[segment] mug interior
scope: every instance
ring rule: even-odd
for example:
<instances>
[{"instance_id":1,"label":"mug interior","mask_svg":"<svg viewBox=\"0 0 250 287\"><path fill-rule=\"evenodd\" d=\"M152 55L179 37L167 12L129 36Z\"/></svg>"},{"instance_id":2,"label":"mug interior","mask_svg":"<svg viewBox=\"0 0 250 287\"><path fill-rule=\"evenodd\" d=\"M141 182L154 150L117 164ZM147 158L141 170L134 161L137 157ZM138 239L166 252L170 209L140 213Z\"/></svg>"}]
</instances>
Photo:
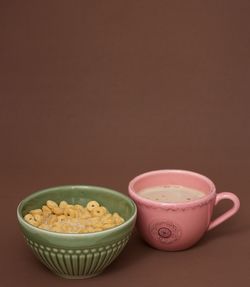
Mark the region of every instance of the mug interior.
<instances>
[{"instance_id":1,"label":"mug interior","mask_svg":"<svg viewBox=\"0 0 250 287\"><path fill-rule=\"evenodd\" d=\"M189 171L179 170L160 170L158 171L153 171L142 174L138 176L131 181L129 185L130 192L136 193L143 189L157 186L168 185L179 185L198 190L202 192L206 195L208 195L215 192L215 187L212 181L207 177L197 173Z\"/></svg>"}]
</instances>

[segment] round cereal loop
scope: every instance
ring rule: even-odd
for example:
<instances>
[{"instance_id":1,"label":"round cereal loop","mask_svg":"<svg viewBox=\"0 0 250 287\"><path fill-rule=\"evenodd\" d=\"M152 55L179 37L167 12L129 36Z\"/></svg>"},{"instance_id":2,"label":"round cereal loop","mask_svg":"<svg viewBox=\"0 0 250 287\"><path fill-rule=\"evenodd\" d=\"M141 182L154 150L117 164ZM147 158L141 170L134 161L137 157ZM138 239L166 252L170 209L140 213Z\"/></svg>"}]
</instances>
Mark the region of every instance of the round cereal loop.
<instances>
[{"instance_id":1,"label":"round cereal loop","mask_svg":"<svg viewBox=\"0 0 250 287\"><path fill-rule=\"evenodd\" d=\"M59 205L59 208L66 208L68 205L69 204L65 201L61 201Z\"/></svg>"},{"instance_id":2,"label":"round cereal loop","mask_svg":"<svg viewBox=\"0 0 250 287\"><path fill-rule=\"evenodd\" d=\"M77 216L77 211L71 207L72 208L68 208L68 207L64 209L64 214L65 216L72 217L72 218Z\"/></svg>"},{"instance_id":3,"label":"round cereal loop","mask_svg":"<svg viewBox=\"0 0 250 287\"><path fill-rule=\"evenodd\" d=\"M33 221L29 221L30 224L36 227L40 226L39 225L39 222L38 222L34 220Z\"/></svg>"},{"instance_id":4,"label":"round cereal loop","mask_svg":"<svg viewBox=\"0 0 250 287\"><path fill-rule=\"evenodd\" d=\"M34 220L34 219L33 215L32 215L28 213L28 215L27 213L24 217L25 221L29 222Z\"/></svg>"},{"instance_id":5,"label":"round cereal loop","mask_svg":"<svg viewBox=\"0 0 250 287\"><path fill-rule=\"evenodd\" d=\"M40 224L42 221L43 217L39 214L35 214L34 216L34 220L38 223Z\"/></svg>"},{"instance_id":6,"label":"round cereal loop","mask_svg":"<svg viewBox=\"0 0 250 287\"><path fill-rule=\"evenodd\" d=\"M102 216L106 213L106 209L104 207L100 206L93 208L91 212L93 216L101 217Z\"/></svg>"},{"instance_id":7,"label":"round cereal loop","mask_svg":"<svg viewBox=\"0 0 250 287\"><path fill-rule=\"evenodd\" d=\"M43 214L51 214L52 212L50 208L47 208L49 207L45 205L43 206L42 207Z\"/></svg>"},{"instance_id":8,"label":"round cereal loop","mask_svg":"<svg viewBox=\"0 0 250 287\"><path fill-rule=\"evenodd\" d=\"M30 214L34 215L37 214L41 215L43 211L41 210L43 209L35 209L33 210L32 211L31 209Z\"/></svg>"},{"instance_id":9,"label":"round cereal loop","mask_svg":"<svg viewBox=\"0 0 250 287\"><path fill-rule=\"evenodd\" d=\"M70 216L69 208L65 208L64 211L64 215L67 216L65 217Z\"/></svg>"},{"instance_id":10,"label":"round cereal loop","mask_svg":"<svg viewBox=\"0 0 250 287\"><path fill-rule=\"evenodd\" d=\"M48 200L46 203L49 208L52 209L56 207L58 207L57 203L51 200Z\"/></svg>"},{"instance_id":11,"label":"round cereal loop","mask_svg":"<svg viewBox=\"0 0 250 287\"><path fill-rule=\"evenodd\" d=\"M113 218L116 225L120 225L121 224L125 221L124 220L122 217L121 218L119 214L115 212L113 215Z\"/></svg>"},{"instance_id":12,"label":"round cereal loop","mask_svg":"<svg viewBox=\"0 0 250 287\"><path fill-rule=\"evenodd\" d=\"M116 211L115 213L114 211L113 216L115 218L119 217L119 215Z\"/></svg>"},{"instance_id":13,"label":"round cereal loop","mask_svg":"<svg viewBox=\"0 0 250 287\"><path fill-rule=\"evenodd\" d=\"M29 219L27 222L32 225L36 227L38 227L39 223L40 222L36 221L33 217L33 219Z\"/></svg>"},{"instance_id":14,"label":"round cereal loop","mask_svg":"<svg viewBox=\"0 0 250 287\"><path fill-rule=\"evenodd\" d=\"M96 201L92 201L88 202L87 206L86 206L89 211L91 211L95 208L100 206L98 202Z\"/></svg>"},{"instance_id":15,"label":"round cereal loop","mask_svg":"<svg viewBox=\"0 0 250 287\"><path fill-rule=\"evenodd\" d=\"M53 207L55 208L52 208L53 213L57 215L61 215L64 214L64 210L62 208L58 207Z\"/></svg>"},{"instance_id":16,"label":"round cereal loop","mask_svg":"<svg viewBox=\"0 0 250 287\"><path fill-rule=\"evenodd\" d=\"M76 218L77 216L77 211L75 209L71 208L69 210L69 216L73 218Z\"/></svg>"}]
</instances>

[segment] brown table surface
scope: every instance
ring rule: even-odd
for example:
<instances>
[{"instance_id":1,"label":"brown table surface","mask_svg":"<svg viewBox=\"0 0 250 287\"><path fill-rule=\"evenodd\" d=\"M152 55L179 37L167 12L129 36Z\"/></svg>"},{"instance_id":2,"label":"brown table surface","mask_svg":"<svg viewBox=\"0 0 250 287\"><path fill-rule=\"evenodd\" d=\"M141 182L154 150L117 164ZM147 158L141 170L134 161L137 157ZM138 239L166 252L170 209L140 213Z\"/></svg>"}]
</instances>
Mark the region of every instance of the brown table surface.
<instances>
[{"instance_id":1,"label":"brown table surface","mask_svg":"<svg viewBox=\"0 0 250 287\"><path fill-rule=\"evenodd\" d=\"M1 233L0 286L84 286L159 286L250 286L250 223L249 219L250 183L250 19L250 1L114 1L0 1L0 8L0 165ZM162 168L175 168L193 170L205 174L216 183L218 192L227 191L236 193L241 198L241 210L236 216L207 234L194 248L181 252L163 252L155 250L144 243L136 232L119 258L100 276L92 279L71 281L55 276L39 263L24 242L16 218L16 208L19 201L30 193L45 187L68 184L88 184L106 186L127 194L127 184L134 176L143 172ZM221 213L232 205L226 201L216 207L215 216Z\"/></svg>"}]
</instances>

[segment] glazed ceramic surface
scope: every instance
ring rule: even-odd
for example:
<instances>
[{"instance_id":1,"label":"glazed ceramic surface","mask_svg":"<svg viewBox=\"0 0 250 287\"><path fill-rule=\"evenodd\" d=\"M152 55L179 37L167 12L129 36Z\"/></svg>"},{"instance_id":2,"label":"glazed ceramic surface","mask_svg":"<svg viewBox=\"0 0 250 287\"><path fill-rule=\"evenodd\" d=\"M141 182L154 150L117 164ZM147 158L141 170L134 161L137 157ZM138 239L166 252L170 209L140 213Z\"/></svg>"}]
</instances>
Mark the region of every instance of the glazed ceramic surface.
<instances>
[{"instance_id":1,"label":"glazed ceramic surface","mask_svg":"<svg viewBox=\"0 0 250 287\"><path fill-rule=\"evenodd\" d=\"M144 240L152 246L158 249L172 251L186 249L194 245L204 234L208 230L212 229L236 213L240 207L240 203L238 197L231 193L225 192L216 194L216 189L214 183L206 177L195 172L179 170L159 170L142 174L133 179L129 184L129 194L136 203L138 210L138 218L137 222L140 233ZM205 195L201 198L190 202L178 203L167 203L153 201L142 197L138 195L138 191L146 188L163 185L179 185L184 186L202 191ZM212 215L214 206L222 199L230 199L233 203L233 207L215 220L211 222Z\"/></svg>"},{"instance_id":2,"label":"glazed ceramic surface","mask_svg":"<svg viewBox=\"0 0 250 287\"><path fill-rule=\"evenodd\" d=\"M91 186L63 186L43 190L35 193L27 197L20 203L17 209L17 215L20 226L27 243L39 260L53 272L63 277L75 279L80 278L86 278L95 276L102 272L121 252L127 243L129 239L136 220L136 207L133 201L125 195L107 188ZM51 232L37 228L27 223L22 217L32 209L40 208L49 199L58 202L65 200L71 204L81 204L85 205L91 200L95 200L109 209L110 212L117 212L126 220L123 224L108 230L93 233L83 234L70 234Z\"/></svg>"}]
</instances>

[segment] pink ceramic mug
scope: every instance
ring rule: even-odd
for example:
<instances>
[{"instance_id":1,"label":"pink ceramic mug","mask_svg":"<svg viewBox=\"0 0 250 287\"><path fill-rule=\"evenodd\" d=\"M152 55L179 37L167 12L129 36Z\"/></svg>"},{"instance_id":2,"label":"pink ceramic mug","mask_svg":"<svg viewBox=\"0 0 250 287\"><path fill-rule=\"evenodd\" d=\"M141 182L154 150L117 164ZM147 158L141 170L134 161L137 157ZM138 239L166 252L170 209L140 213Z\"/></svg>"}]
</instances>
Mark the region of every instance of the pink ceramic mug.
<instances>
[{"instance_id":1,"label":"pink ceramic mug","mask_svg":"<svg viewBox=\"0 0 250 287\"><path fill-rule=\"evenodd\" d=\"M134 178L129 184L129 195L135 202L138 209L137 224L140 233L145 241L152 246L158 249L172 251L185 249L192 246L203 236L205 232L212 229L234 215L238 210L240 206L240 202L237 196L231 193L225 192L216 194L216 189L214 183L208 178L200 174L194 172L181 170L159 170L145 173ZM138 191L146 188L164 185L180 185L202 191L205 195L198 199L189 202L173 203L159 202L147 199L138 195ZM214 206L223 199L230 199L233 203L233 207L217 218L211 221Z\"/></svg>"}]
</instances>

